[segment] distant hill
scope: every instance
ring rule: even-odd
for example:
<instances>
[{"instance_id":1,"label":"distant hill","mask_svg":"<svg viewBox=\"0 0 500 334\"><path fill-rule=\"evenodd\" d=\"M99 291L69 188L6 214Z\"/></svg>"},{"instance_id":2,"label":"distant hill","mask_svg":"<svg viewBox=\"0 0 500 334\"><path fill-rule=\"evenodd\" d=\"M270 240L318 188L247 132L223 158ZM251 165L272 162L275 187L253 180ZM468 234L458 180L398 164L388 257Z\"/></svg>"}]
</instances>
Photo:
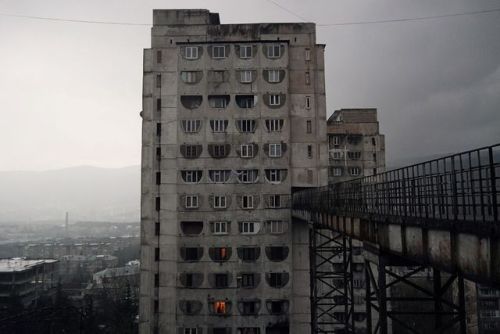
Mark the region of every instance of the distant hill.
<instances>
[{"instance_id":1,"label":"distant hill","mask_svg":"<svg viewBox=\"0 0 500 334\"><path fill-rule=\"evenodd\" d=\"M87 166L37 172L33 171L10 171L0 172L0 222L64 222L65 212L68 211L72 222L80 220L124 222L140 221L140 166L133 166L121 168L102 168Z\"/></svg>"}]
</instances>

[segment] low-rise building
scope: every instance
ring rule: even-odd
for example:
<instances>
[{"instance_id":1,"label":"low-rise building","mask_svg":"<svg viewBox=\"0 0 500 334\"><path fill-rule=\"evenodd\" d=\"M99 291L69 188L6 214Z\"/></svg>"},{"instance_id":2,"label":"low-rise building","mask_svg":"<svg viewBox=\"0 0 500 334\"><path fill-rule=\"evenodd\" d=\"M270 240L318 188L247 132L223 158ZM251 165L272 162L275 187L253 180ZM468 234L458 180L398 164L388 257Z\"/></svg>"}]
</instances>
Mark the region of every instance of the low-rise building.
<instances>
[{"instance_id":1,"label":"low-rise building","mask_svg":"<svg viewBox=\"0 0 500 334\"><path fill-rule=\"evenodd\" d=\"M13 302L24 307L35 306L40 298L54 293L58 283L59 277L58 266L59 264L57 260L50 259L38 260L28 260L21 258L15 258L11 259L0 259L0 308L9 308Z\"/></svg>"}]
</instances>

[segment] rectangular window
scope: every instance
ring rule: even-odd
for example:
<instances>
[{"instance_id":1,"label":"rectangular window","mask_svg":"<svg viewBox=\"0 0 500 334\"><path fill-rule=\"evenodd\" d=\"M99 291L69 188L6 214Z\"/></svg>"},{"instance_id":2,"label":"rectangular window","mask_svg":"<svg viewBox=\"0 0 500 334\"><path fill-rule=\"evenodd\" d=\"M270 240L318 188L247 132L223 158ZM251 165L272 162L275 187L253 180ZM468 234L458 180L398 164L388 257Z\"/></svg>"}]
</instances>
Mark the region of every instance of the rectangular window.
<instances>
[{"instance_id":1,"label":"rectangular window","mask_svg":"<svg viewBox=\"0 0 500 334\"><path fill-rule=\"evenodd\" d=\"M156 197L155 202L155 207L156 211L160 211L160 197Z\"/></svg>"},{"instance_id":2,"label":"rectangular window","mask_svg":"<svg viewBox=\"0 0 500 334\"><path fill-rule=\"evenodd\" d=\"M159 287L159 275L160 274L156 273L154 275L154 285L155 287Z\"/></svg>"},{"instance_id":3,"label":"rectangular window","mask_svg":"<svg viewBox=\"0 0 500 334\"><path fill-rule=\"evenodd\" d=\"M340 145L340 137L338 136L332 136L331 139L332 137L332 142L334 146L336 146Z\"/></svg>"},{"instance_id":4,"label":"rectangular window","mask_svg":"<svg viewBox=\"0 0 500 334\"><path fill-rule=\"evenodd\" d=\"M184 330L182 334L198 334L198 329L196 328L184 328Z\"/></svg>"},{"instance_id":5,"label":"rectangular window","mask_svg":"<svg viewBox=\"0 0 500 334\"><path fill-rule=\"evenodd\" d=\"M161 74L157 74L156 77L156 88L161 88Z\"/></svg>"},{"instance_id":6,"label":"rectangular window","mask_svg":"<svg viewBox=\"0 0 500 334\"><path fill-rule=\"evenodd\" d=\"M256 121L254 120L239 120L235 121L237 122L236 124L240 132L245 133L252 133L255 131L256 125Z\"/></svg>"},{"instance_id":7,"label":"rectangular window","mask_svg":"<svg viewBox=\"0 0 500 334\"><path fill-rule=\"evenodd\" d=\"M274 95L269 95L269 105L272 106L280 106L281 96L277 94L272 94Z\"/></svg>"},{"instance_id":8,"label":"rectangular window","mask_svg":"<svg viewBox=\"0 0 500 334\"><path fill-rule=\"evenodd\" d=\"M154 312L155 314L159 313L159 302L158 300L154 300Z\"/></svg>"},{"instance_id":9,"label":"rectangular window","mask_svg":"<svg viewBox=\"0 0 500 334\"><path fill-rule=\"evenodd\" d=\"M154 259L156 262L160 260L160 249L157 247L156 246L154 253Z\"/></svg>"},{"instance_id":10,"label":"rectangular window","mask_svg":"<svg viewBox=\"0 0 500 334\"><path fill-rule=\"evenodd\" d=\"M269 119L265 121L266 127L268 132L280 132L284 124L284 120L282 119Z\"/></svg>"},{"instance_id":11,"label":"rectangular window","mask_svg":"<svg viewBox=\"0 0 500 334\"><path fill-rule=\"evenodd\" d=\"M211 182L216 183L224 183L228 181L230 176L231 171L229 170L210 170L209 173L209 177Z\"/></svg>"},{"instance_id":12,"label":"rectangular window","mask_svg":"<svg viewBox=\"0 0 500 334\"><path fill-rule=\"evenodd\" d=\"M312 133L312 122L311 120L307 120L306 123L306 131L308 134Z\"/></svg>"},{"instance_id":13,"label":"rectangular window","mask_svg":"<svg viewBox=\"0 0 500 334\"><path fill-rule=\"evenodd\" d=\"M161 111L162 103L162 102L161 98L157 98L156 101L156 111L159 112Z\"/></svg>"},{"instance_id":14,"label":"rectangular window","mask_svg":"<svg viewBox=\"0 0 500 334\"><path fill-rule=\"evenodd\" d=\"M281 182L281 170L277 169L268 169L270 170L266 170L266 176L269 182Z\"/></svg>"},{"instance_id":15,"label":"rectangular window","mask_svg":"<svg viewBox=\"0 0 500 334\"><path fill-rule=\"evenodd\" d=\"M194 46L189 46L185 48L185 58L188 59L198 59L198 47Z\"/></svg>"},{"instance_id":16,"label":"rectangular window","mask_svg":"<svg viewBox=\"0 0 500 334\"><path fill-rule=\"evenodd\" d=\"M156 157L159 161L161 158L161 147L157 147L156 150Z\"/></svg>"},{"instance_id":17,"label":"rectangular window","mask_svg":"<svg viewBox=\"0 0 500 334\"><path fill-rule=\"evenodd\" d=\"M224 221L220 221L218 222L213 222L212 225L212 233L218 235L223 235L228 234L228 222Z\"/></svg>"},{"instance_id":18,"label":"rectangular window","mask_svg":"<svg viewBox=\"0 0 500 334\"><path fill-rule=\"evenodd\" d=\"M160 185L161 183L161 172L156 172L156 185Z\"/></svg>"},{"instance_id":19,"label":"rectangular window","mask_svg":"<svg viewBox=\"0 0 500 334\"><path fill-rule=\"evenodd\" d=\"M252 144L242 144L240 147L240 152L241 150L240 156L243 158L250 158L254 157L254 145Z\"/></svg>"},{"instance_id":20,"label":"rectangular window","mask_svg":"<svg viewBox=\"0 0 500 334\"><path fill-rule=\"evenodd\" d=\"M282 206L281 199L281 195L269 195L268 200L269 204L268 204L270 208L281 208Z\"/></svg>"},{"instance_id":21,"label":"rectangular window","mask_svg":"<svg viewBox=\"0 0 500 334\"><path fill-rule=\"evenodd\" d=\"M253 183L257 182L258 176L258 170L253 169L251 170L242 170L236 171L236 173L238 177L239 182L244 183Z\"/></svg>"},{"instance_id":22,"label":"rectangular window","mask_svg":"<svg viewBox=\"0 0 500 334\"><path fill-rule=\"evenodd\" d=\"M199 130L201 126L201 120L182 120L181 124L185 133L197 133Z\"/></svg>"},{"instance_id":23,"label":"rectangular window","mask_svg":"<svg viewBox=\"0 0 500 334\"><path fill-rule=\"evenodd\" d=\"M338 168L333 168L333 176L341 176L342 174L342 169L337 167Z\"/></svg>"},{"instance_id":24,"label":"rectangular window","mask_svg":"<svg viewBox=\"0 0 500 334\"><path fill-rule=\"evenodd\" d=\"M227 124L228 126L228 121L226 120L210 120L210 125L214 133L222 133L226 132Z\"/></svg>"},{"instance_id":25,"label":"rectangular window","mask_svg":"<svg viewBox=\"0 0 500 334\"><path fill-rule=\"evenodd\" d=\"M185 208L198 208L198 195L186 195L185 198Z\"/></svg>"},{"instance_id":26,"label":"rectangular window","mask_svg":"<svg viewBox=\"0 0 500 334\"><path fill-rule=\"evenodd\" d=\"M209 82L220 83L227 81L226 78L225 71L223 70L216 70L214 71L208 71L208 80Z\"/></svg>"},{"instance_id":27,"label":"rectangular window","mask_svg":"<svg viewBox=\"0 0 500 334\"><path fill-rule=\"evenodd\" d=\"M240 72L240 82L245 83L251 83L253 80L252 75L252 71L248 70L245 70Z\"/></svg>"},{"instance_id":28,"label":"rectangular window","mask_svg":"<svg viewBox=\"0 0 500 334\"><path fill-rule=\"evenodd\" d=\"M311 51L308 47L307 49L306 47L304 57L306 61L310 61L311 59Z\"/></svg>"},{"instance_id":29,"label":"rectangular window","mask_svg":"<svg viewBox=\"0 0 500 334\"><path fill-rule=\"evenodd\" d=\"M159 222L155 222L155 236L159 236L160 234L160 224Z\"/></svg>"},{"instance_id":30,"label":"rectangular window","mask_svg":"<svg viewBox=\"0 0 500 334\"><path fill-rule=\"evenodd\" d=\"M156 134L157 136L161 136L162 131L161 130L161 123L157 123L156 128Z\"/></svg>"},{"instance_id":31,"label":"rectangular window","mask_svg":"<svg viewBox=\"0 0 500 334\"><path fill-rule=\"evenodd\" d=\"M275 234L279 234L284 233L284 225L285 225L283 221L275 220L273 221L269 221L270 231L270 233Z\"/></svg>"},{"instance_id":32,"label":"rectangular window","mask_svg":"<svg viewBox=\"0 0 500 334\"><path fill-rule=\"evenodd\" d=\"M226 208L227 204L227 200L226 196L214 196L214 208L219 209L221 209Z\"/></svg>"},{"instance_id":33,"label":"rectangular window","mask_svg":"<svg viewBox=\"0 0 500 334\"><path fill-rule=\"evenodd\" d=\"M225 46L213 46L212 49L212 58L221 59L219 58L224 58L226 57L225 52Z\"/></svg>"},{"instance_id":34,"label":"rectangular window","mask_svg":"<svg viewBox=\"0 0 500 334\"><path fill-rule=\"evenodd\" d=\"M307 148L307 156L310 160L313 156L313 149L312 145L308 145Z\"/></svg>"},{"instance_id":35,"label":"rectangular window","mask_svg":"<svg viewBox=\"0 0 500 334\"><path fill-rule=\"evenodd\" d=\"M241 45L240 48L240 58L246 59L248 58L252 58L252 46L250 45Z\"/></svg>"},{"instance_id":36,"label":"rectangular window","mask_svg":"<svg viewBox=\"0 0 500 334\"><path fill-rule=\"evenodd\" d=\"M213 108L227 108L228 98L225 97L227 96L210 96L209 99L209 106Z\"/></svg>"},{"instance_id":37,"label":"rectangular window","mask_svg":"<svg viewBox=\"0 0 500 334\"><path fill-rule=\"evenodd\" d=\"M305 99L305 107L306 109L310 109L311 107L311 98L310 96L306 96Z\"/></svg>"},{"instance_id":38,"label":"rectangular window","mask_svg":"<svg viewBox=\"0 0 500 334\"><path fill-rule=\"evenodd\" d=\"M280 82L280 71L278 70L269 70L268 73L268 81L271 83L276 83Z\"/></svg>"},{"instance_id":39,"label":"rectangular window","mask_svg":"<svg viewBox=\"0 0 500 334\"><path fill-rule=\"evenodd\" d=\"M241 222L240 225L240 233L243 234L254 234L258 232L258 226L256 222Z\"/></svg>"},{"instance_id":40,"label":"rectangular window","mask_svg":"<svg viewBox=\"0 0 500 334\"><path fill-rule=\"evenodd\" d=\"M359 176L361 172L361 169L358 167L351 167L350 169L349 167L349 172L351 176Z\"/></svg>"},{"instance_id":41,"label":"rectangular window","mask_svg":"<svg viewBox=\"0 0 500 334\"><path fill-rule=\"evenodd\" d=\"M359 160L361 157L361 152L357 151L350 151L346 153L348 154L347 155L349 159L354 160Z\"/></svg>"},{"instance_id":42,"label":"rectangular window","mask_svg":"<svg viewBox=\"0 0 500 334\"><path fill-rule=\"evenodd\" d=\"M305 72L305 83L306 85L310 85L310 72Z\"/></svg>"},{"instance_id":43,"label":"rectangular window","mask_svg":"<svg viewBox=\"0 0 500 334\"><path fill-rule=\"evenodd\" d=\"M197 79L197 73L194 71L182 71L181 74L181 79L186 83L196 83Z\"/></svg>"},{"instance_id":44,"label":"rectangular window","mask_svg":"<svg viewBox=\"0 0 500 334\"><path fill-rule=\"evenodd\" d=\"M254 207L254 197L251 195L243 195L242 198L242 208L245 209L253 209Z\"/></svg>"},{"instance_id":45,"label":"rectangular window","mask_svg":"<svg viewBox=\"0 0 500 334\"><path fill-rule=\"evenodd\" d=\"M278 44L274 45L268 45L267 50L267 56L270 58L279 58L281 55L281 46Z\"/></svg>"},{"instance_id":46,"label":"rectangular window","mask_svg":"<svg viewBox=\"0 0 500 334\"><path fill-rule=\"evenodd\" d=\"M224 288L228 287L228 275L226 274L215 274L215 287L218 288Z\"/></svg>"},{"instance_id":47,"label":"rectangular window","mask_svg":"<svg viewBox=\"0 0 500 334\"><path fill-rule=\"evenodd\" d=\"M159 64L163 63L162 62L162 52L161 50L157 50L156 55L156 62Z\"/></svg>"},{"instance_id":48,"label":"rectangular window","mask_svg":"<svg viewBox=\"0 0 500 334\"><path fill-rule=\"evenodd\" d=\"M249 273L247 274L242 274L241 277L241 287L246 288L253 288L255 285L255 278L254 274Z\"/></svg>"},{"instance_id":49,"label":"rectangular window","mask_svg":"<svg viewBox=\"0 0 500 334\"><path fill-rule=\"evenodd\" d=\"M282 155L282 147L281 143L271 143L273 144L269 144L269 157L281 157Z\"/></svg>"}]
</instances>

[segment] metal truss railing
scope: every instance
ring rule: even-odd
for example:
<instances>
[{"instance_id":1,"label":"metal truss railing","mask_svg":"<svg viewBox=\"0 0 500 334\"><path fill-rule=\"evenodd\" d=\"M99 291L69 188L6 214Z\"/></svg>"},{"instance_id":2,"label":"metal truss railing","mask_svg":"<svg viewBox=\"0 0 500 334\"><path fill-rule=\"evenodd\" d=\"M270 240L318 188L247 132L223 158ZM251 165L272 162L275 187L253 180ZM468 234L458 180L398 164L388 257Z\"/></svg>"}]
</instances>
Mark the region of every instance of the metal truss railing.
<instances>
[{"instance_id":1,"label":"metal truss railing","mask_svg":"<svg viewBox=\"0 0 500 334\"><path fill-rule=\"evenodd\" d=\"M431 221L474 223L474 227L483 226L489 234L491 227L495 229L494 233L498 233L496 224L488 224L499 220L500 186L500 144L463 152L370 176L333 184L325 187L309 189L297 192L293 196L293 209L321 213L329 213L338 215L361 216L371 215L388 217L403 218L407 221L416 220L420 222Z\"/></svg>"}]
</instances>

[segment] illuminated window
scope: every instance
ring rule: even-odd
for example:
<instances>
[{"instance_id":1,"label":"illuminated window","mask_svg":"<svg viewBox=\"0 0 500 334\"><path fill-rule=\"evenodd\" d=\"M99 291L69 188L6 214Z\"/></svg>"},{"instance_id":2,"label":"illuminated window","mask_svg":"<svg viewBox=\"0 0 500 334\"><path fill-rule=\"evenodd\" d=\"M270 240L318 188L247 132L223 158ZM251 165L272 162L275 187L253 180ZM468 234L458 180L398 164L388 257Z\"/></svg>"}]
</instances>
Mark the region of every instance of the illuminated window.
<instances>
[{"instance_id":1,"label":"illuminated window","mask_svg":"<svg viewBox=\"0 0 500 334\"><path fill-rule=\"evenodd\" d=\"M227 302L225 301L216 301L212 304L214 304L214 313L224 315L225 313L226 315L228 311L227 308Z\"/></svg>"}]
</instances>

